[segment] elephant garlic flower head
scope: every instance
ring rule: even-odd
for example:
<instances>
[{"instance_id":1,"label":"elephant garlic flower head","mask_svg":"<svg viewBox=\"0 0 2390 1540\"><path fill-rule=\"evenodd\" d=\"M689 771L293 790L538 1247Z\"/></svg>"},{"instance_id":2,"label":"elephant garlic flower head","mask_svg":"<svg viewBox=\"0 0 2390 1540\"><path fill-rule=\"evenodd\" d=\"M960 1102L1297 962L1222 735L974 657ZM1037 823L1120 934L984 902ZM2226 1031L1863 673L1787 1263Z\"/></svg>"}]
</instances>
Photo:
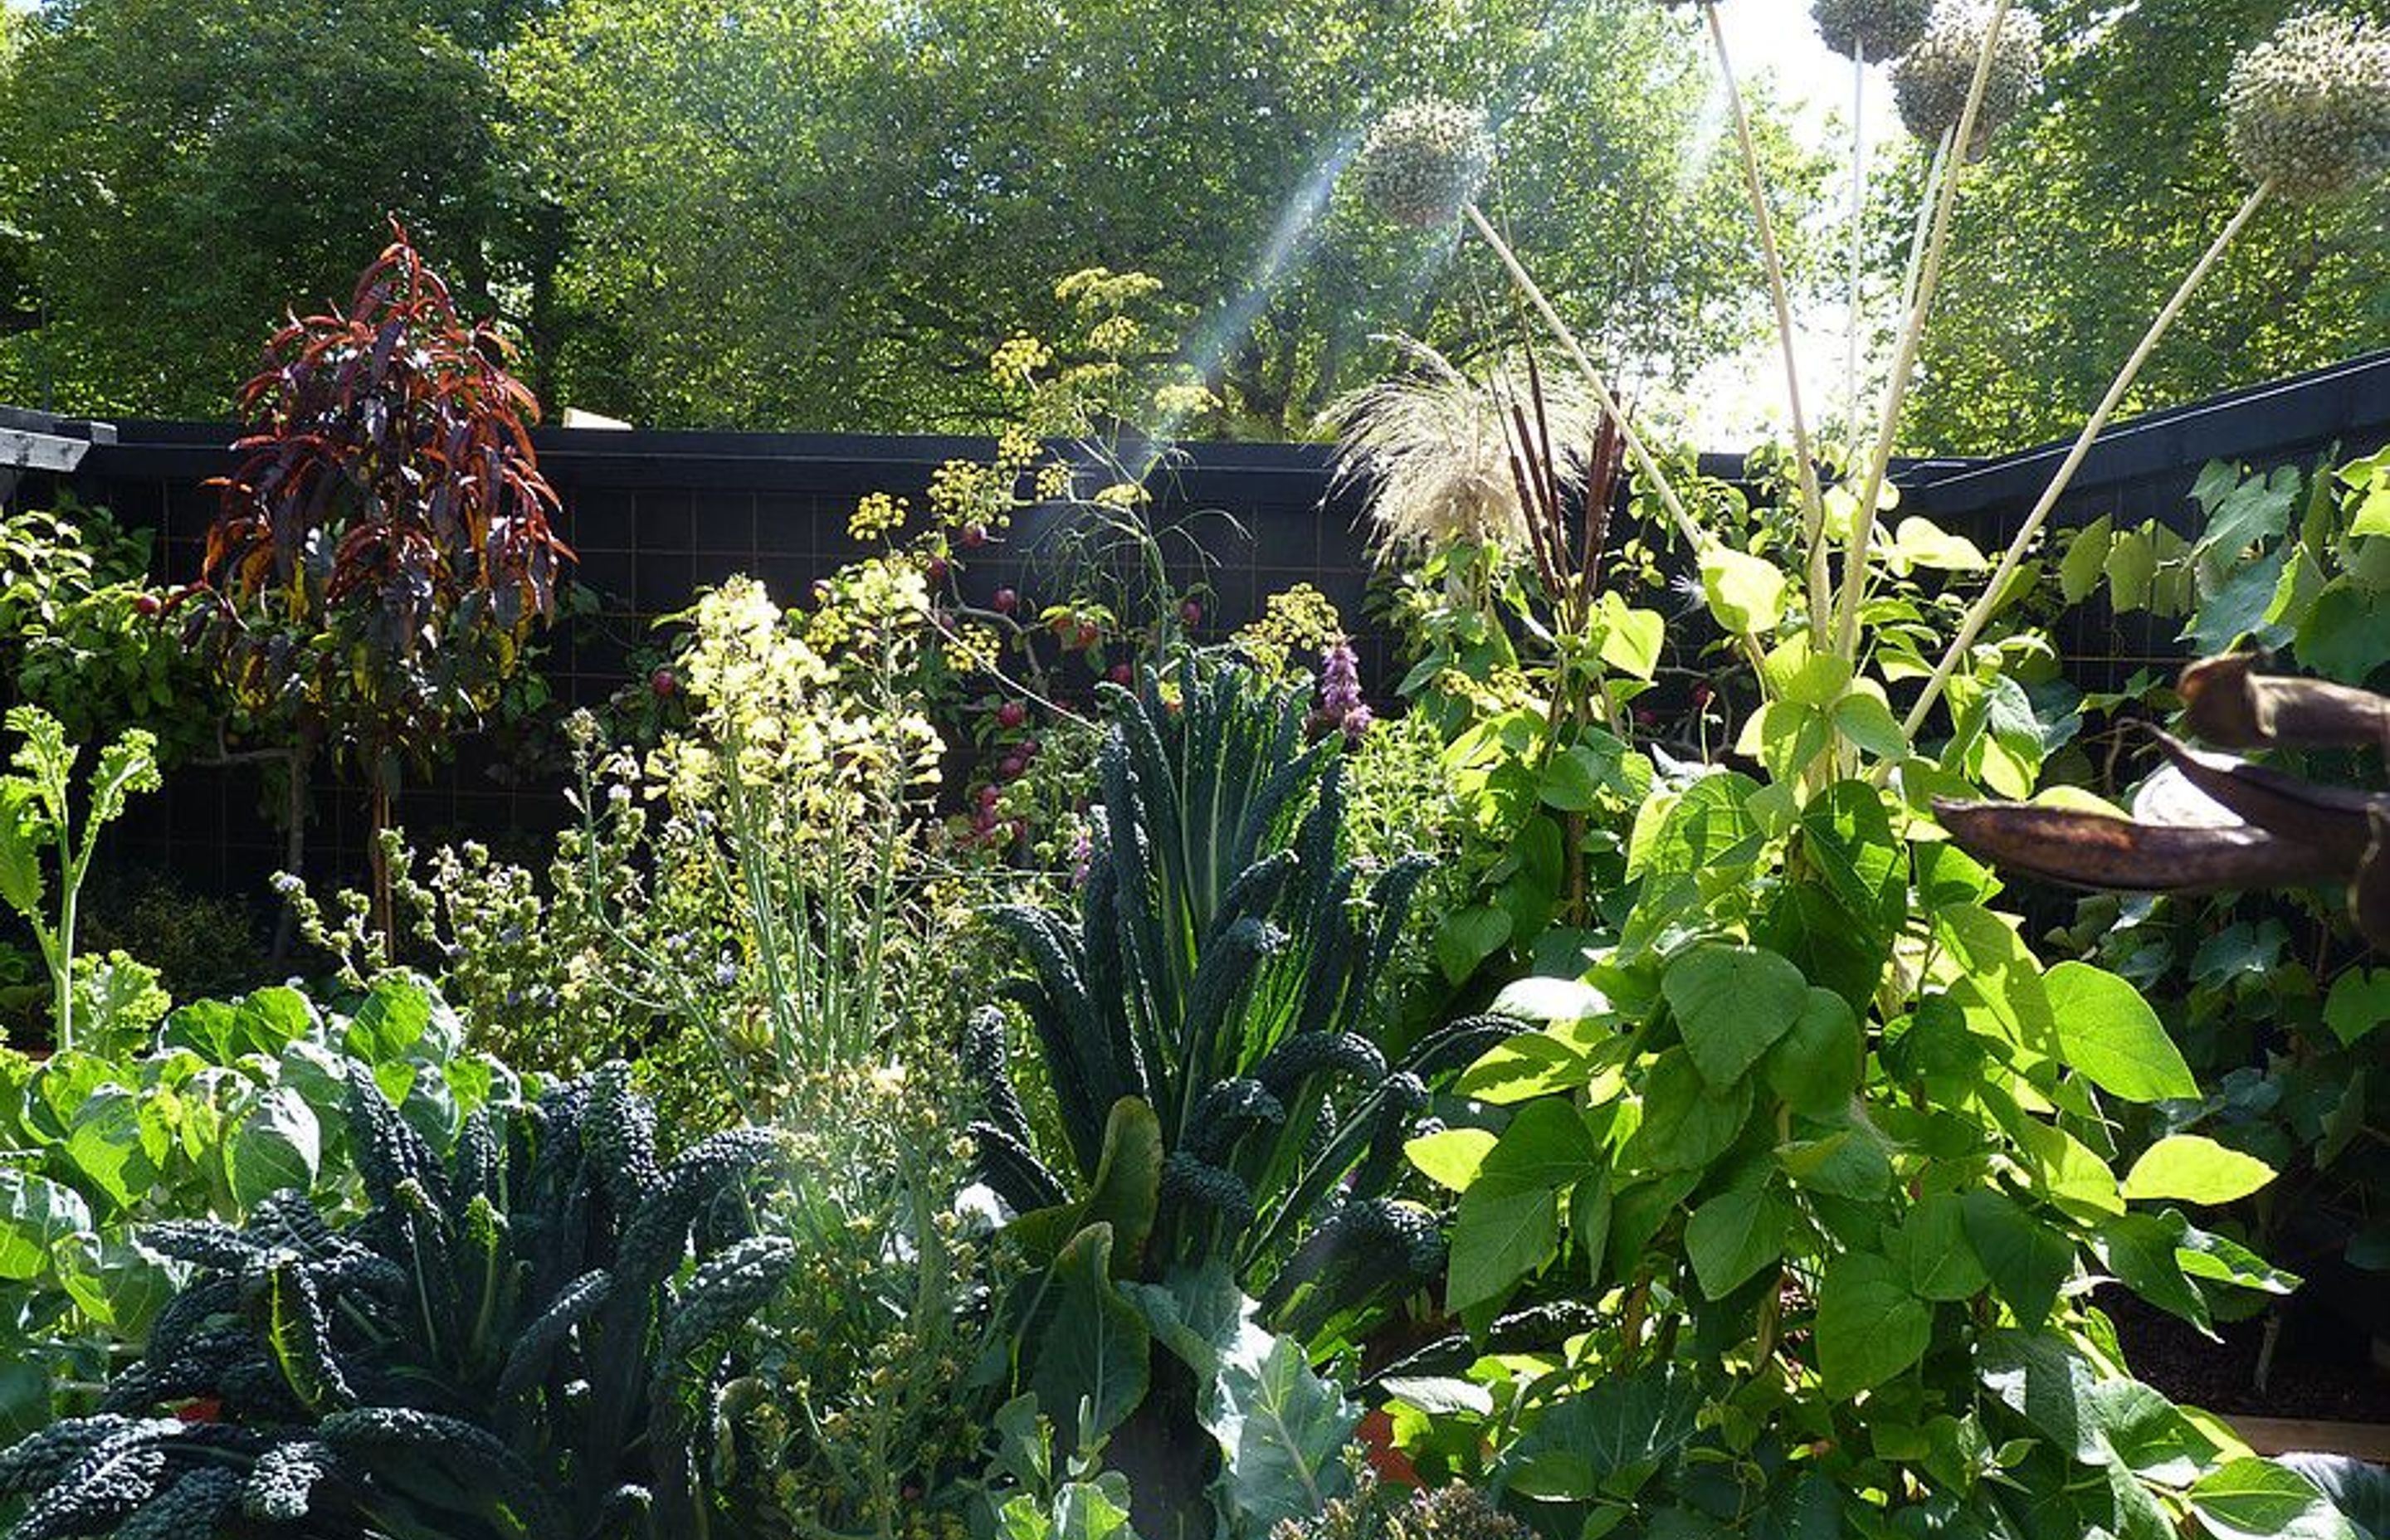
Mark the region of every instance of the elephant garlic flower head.
<instances>
[{"instance_id":1,"label":"elephant garlic flower head","mask_svg":"<svg viewBox=\"0 0 2390 1540\"><path fill-rule=\"evenodd\" d=\"M1888 61L1906 53L1924 36L1931 0L1813 0L1812 16L1823 40L1837 53L1875 62Z\"/></svg>"},{"instance_id":2,"label":"elephant garlic flower head","mask_svg":"<svg viewBox=\"0 0 2390 1540\"><path fill-rule=\"evenodd\" d=\"M1911 134L1933 141L1959 123L1995 13L1987 0L1943 0L1934 8L1921 38L1891 68L1899 113ZM2042 29L2038 17L2023 6L2010 6L2001 19L1969 155L1979 151L1990 133L2021 110L2039 89L2042 77Z\"/></svg>"},{"instance_id":3,"label":"elephant garlic flower head","mask_svg":"<svg viewBox=\"0 0 2390 1540\"><path fill-rule=\"evenodd\" d=\"M2229 148L2246 176L2294 199L2312 199L2355 189L2390 174L2390 32L2364 19L2319 11L2294 17L2236 61L2225 96Z\"/></svg>"},{"instance_id":4,"label":"elephant garlic flower head","mask_svg":"<svg viewBox=\"0 0 2390 1540\"><path fill-rule=\"evenodd\" d=\"M1439 97L1423 96L1395 107L1372 128L1361 149L1356 168L1362 195L1375 210L1395 223L1430 229L1453 219L1476 192L1490 169L1495 148L1483 112Z\"/></svg>"}]
</instances>

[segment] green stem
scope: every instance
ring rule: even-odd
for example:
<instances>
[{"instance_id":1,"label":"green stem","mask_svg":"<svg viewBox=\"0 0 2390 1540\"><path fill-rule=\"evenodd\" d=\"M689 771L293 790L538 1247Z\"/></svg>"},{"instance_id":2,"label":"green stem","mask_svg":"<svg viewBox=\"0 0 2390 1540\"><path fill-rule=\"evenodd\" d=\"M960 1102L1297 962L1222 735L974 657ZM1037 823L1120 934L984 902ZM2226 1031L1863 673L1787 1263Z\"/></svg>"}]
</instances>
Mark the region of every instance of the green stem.
<instances>
[{"instance_id":1,"label":"green stem","mask_svg":"<svg viewBox=\"0 0 2390 1540\"><path fill-rule=\"evenodd\" d=\"M1826 608L1830 602L1827 557L1823 537L1823 508L1802 397L1792 317L1784 276L1750 124L1731 63L1716 4L1712 0L1703 6L1734 123L1748 193L1775 314L1783 363L1802 506L1807 558L1807 617L1813 648L1822 650L1828 639Z\"/></svg>"},{"instance_id":2,"label":"green stem","mask_svg":"<svg viewBox=\"0 0 2390 1540\"><path fill-rule=\"evenodd\" d=\"M1986 585L1969 609L1959 630L1904 722L1905 730L1913 737L1973 644L2053 507L2067 490L2092 446L2147 362L2203 282L2273 190L2271 179L2256 185L2158 314L2082 429L2063 461L2017 531Z\"/></svg>"},{"instance_id":3,"label":"green stem","mask_svg":"<svg viewBox=\"0 0 2390 1540\"><path fill-rule=\"evenodd\" d=\"M2009 0L1994 0L1966 100L1959 119L1947 135L1939 157L1948 160L1945 174L1934 193L1934 216L1918 285L1906 318L1855 518L1853 536L1843 576L1844 584L1836 639L1838 655L1857 664L1859 610L1868 583L1870 545L1876 520L1876 509L1939 277L1961 172L1979 116Z\"/></svg>"}]
</instances>

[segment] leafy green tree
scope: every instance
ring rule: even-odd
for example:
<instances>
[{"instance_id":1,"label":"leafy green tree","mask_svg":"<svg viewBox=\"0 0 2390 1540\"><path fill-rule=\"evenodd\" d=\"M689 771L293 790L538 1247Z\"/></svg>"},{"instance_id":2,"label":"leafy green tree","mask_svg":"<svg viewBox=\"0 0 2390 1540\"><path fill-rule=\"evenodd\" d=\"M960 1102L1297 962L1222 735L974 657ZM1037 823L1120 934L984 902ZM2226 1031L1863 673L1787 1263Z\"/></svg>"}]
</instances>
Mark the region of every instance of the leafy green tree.
<instances>
[{"instance_id":1,"label":"leafy green tree","mask_svg":"<svg viewBox=\"0 0 2390 1540\"><path fill-rule=\"evenodd\" d=\"M2051 45L2048 88L2035 107L1996 138L1986 161L1970 175L1906 436L1914 446L1947 452L1996 452L2063 435L2083 420L2149 321L2246 191L2224 148L2221 100L2232 60L2294 9L2294 0L2150 0L2122 8L2095 0L2060 0L2046 10ZM2390 289L2379 277L2390 257L2390 192L2377 187L2369 197L2313 207L2271 205L2234 247L2141 376L2125 410L2150 410L2390 346ZM2345 7L2390 20L2384 0L2357 0ZM1914 204L1914 167L1901 196Z\"/></svg>"},{"instance_id":2,"label":"leafy green tree","mask_svg":"<svg viewBox=\"0 0 2390 1540\"><path fill-rule=\"evenodd\" d=\"M1505 185L1496 199L1578 322L1620 357L1653 359L1671 377L1746 339L1759 319L1757 268L1732 164L1703 128L1711 78L1690 21L1638 0L1560 8L1536 0L1356 6L1331 0L1228 0L1198 7L1160 0L1053 8L1012 0L828 0L797 9L756 0L569 0L508 53L505 75L540 198L572 213L578 240L557 282L561 397L656 424L939 428L971 424L992 404L994 383L976 365L1009 325L1053 330L1051 276L1095 263L1151 274L1198 309L1190 352L1249 431L1304 431L1334 391L1386 362L1372 336L1408 329L1462 353L1491 320L1460 302L1498 290L1435 237L1383 228L1337 188L1333 173L1378 110L1423 88L1490 104L1502 123ZM1795 216L1818 176L1776 125L1763 124L1773 173Z\"/></svg>"},{"instance_id":3,"label":"leafy green tree","mask_svg":"<svg viewBox=\"0 0 2390 1540\"><path fill-rule=\"evenodd\" d=\"M0 185L16 189L0 203L0 314L6 314L12 223L22 272L38 291L43 325L0 340L0 381L14 394L50 380L61 410L224 415L256 358L256 342L295 296L302 309L344 291L358 251L394 212L450 259L467 293L485 299L498 288L511 232L501 227L493 125L502 106L484 60L519 21L521 0L343 0L295 6L259 0L64 0L35 14L14 66L0 64Z\"/></svg>"}]
</instances>

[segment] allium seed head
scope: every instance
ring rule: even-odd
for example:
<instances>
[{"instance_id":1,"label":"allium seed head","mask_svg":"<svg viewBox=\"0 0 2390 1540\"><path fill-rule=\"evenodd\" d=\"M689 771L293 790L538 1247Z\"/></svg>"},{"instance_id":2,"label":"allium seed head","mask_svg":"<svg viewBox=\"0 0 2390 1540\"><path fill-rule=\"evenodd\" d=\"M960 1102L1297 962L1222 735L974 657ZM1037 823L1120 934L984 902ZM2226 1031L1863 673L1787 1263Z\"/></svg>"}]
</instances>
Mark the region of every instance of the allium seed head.
<instances>
[{"instance_id":1,"label":"allium seed head","mask_svg":"<svg viewBox=\"0 0 2390 1540\"><path fill-rule=\"evenodd\" d=\"M1910 132L1925 141L1936 140L1960 120L1994 11L1987 0L1943 0L1934 8L1921 39L1893 65L1892 73L1900 115ZM1969 154L1978 153L1992 132L2024 108L2041 84L2042 29L2038 17L2022 6L2011 6L2003 14Z\"/></svg>"},{"instance_id":2,"label":"allium seed head","mask_svg":"<svg viewBox=\"0 0 2390 1540\"><path fill-rule=\"evenodd\" d=\"M1441 98L1421 96L1396 107L1375 124L1361 149L1356 168L1362 195L1380 213L1397 223L1429 229L1451 220L1474 195L1491 167L1495 147L1482 112Z\"/></svg>"},{"instance_id":3,"label":"allium seed head","mask_svg":"<svg viewBox=\"0 0 2390 1540\"><path fill-rule=\"evenodd\" d=\"M1932 0L1813 0L1812 12L1815 23L1827 45L1846 57L1861 57L1871 62L1889 61L1909 51L1924 34Z\"/></svg>"},{"instance_id":4,"label":"allium seed head","mask_svg":"<svg viewBox=\"0 0 2390 1540\"><path fill-rule=\"evenodd\" d=\"M2359 18L2319 12L2293 18L2234 63L2225 98L2229 148L2244 174L2294 199L2313 199L2360 187L2390 173L2390 31Z\"/></svg>"}]
</instances>

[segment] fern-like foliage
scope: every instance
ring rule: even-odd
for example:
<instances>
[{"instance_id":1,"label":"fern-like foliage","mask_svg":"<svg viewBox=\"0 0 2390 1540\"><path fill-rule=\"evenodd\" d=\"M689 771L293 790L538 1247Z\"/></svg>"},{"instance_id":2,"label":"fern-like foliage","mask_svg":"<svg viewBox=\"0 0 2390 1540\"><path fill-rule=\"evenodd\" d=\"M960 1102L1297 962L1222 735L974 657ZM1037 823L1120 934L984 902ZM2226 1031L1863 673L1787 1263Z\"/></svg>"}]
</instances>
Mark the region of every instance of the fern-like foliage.
<instances>
[{"instance_id":1,"label":"fern-like foliage","mask_svg":"<svg viewBox=\"0 0 2390 1540\"><path fill-rule=\"evenodd\" d=\"M1077 925L1028 905L998 912L1028 968L1010 994L1029 1017L1060 1113L1067 1176L1039 1159L1005 1062L1003 1017L991 1009L975 1020L965 1061L986 1087L988 1115L974 1128L989 1184L1022 1211L1060 1204L1096 1181L1113 1105L1136 1097L1152 1108L1162 1130L1161 1208L1140 1265L1149 1277L1225 1256L1281 1328L1309 1333L1397 1297L1440 1271L1443 1243L1425 1215L1386 1197L1434 1084L1515 1028L1484 1017L1448 1026L1395 1064L1381 1049L1379 987L1427 863L1420 857L1393 865L1368 880L1339 851L1344 796L1340 738L1304 743L1303 701L1237 666L1187 661L1168 682L1150 672L1136 693L1106 686L1114 722L1099 753L1099 803Z\"/></svg>"},{"instance_id":2,"label":"fern-like foliage","mask_svg":"<svg viewBox=\"0 0 2390 1540\"><path fill-rule=\"evenodd\" d=\"M276 1535L309 1540L672 1540L702 1534L728 1496L705 1480L714 1400L726 1379L735 1329L785 1283L795 1261L789 1240L751 1233L749 1194L776 1141L754 1128L720 1133L660 1166L652 1112L614 1064L499 1121L480 1116L443 1162L400 1116L365 1069L352 1070L347 1115L371 1208L354 1226L334 1228L296 1191L269 1197L240 1229L212 1222L162 1224L144 1238L196 1271L159 1318L144 1356L111 1383L98 1415L59 1422L0 1455L0 1505L26 1499L8 1540L88 1535Z\"/></svg>"}]
</instances>

